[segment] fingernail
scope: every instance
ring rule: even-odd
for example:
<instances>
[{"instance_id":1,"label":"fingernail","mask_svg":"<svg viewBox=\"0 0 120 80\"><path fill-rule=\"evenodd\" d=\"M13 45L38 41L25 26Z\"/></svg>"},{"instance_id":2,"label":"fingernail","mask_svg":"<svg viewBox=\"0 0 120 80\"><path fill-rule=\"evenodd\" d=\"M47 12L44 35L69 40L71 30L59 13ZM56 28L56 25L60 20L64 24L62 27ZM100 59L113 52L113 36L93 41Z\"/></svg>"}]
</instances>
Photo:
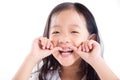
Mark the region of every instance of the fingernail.
<instances>
[{"instance_id":1,"label":"fingernail","mask_svg":"<svg viewBox=\"0 0 120 80\"><path fill-rule=\"evenodd\" d=\"M49 46L46 47L49 48Z\"/></svg>"},{"instance_id":2,"label":"fingernail","mask_svg":"<svg viewBox=\"0 0 120 80\"><path fill-rule=\"evenodd\" d=\"M45 49L45 46L41 47L44 49Z\"/></svg>"}]
</instances>

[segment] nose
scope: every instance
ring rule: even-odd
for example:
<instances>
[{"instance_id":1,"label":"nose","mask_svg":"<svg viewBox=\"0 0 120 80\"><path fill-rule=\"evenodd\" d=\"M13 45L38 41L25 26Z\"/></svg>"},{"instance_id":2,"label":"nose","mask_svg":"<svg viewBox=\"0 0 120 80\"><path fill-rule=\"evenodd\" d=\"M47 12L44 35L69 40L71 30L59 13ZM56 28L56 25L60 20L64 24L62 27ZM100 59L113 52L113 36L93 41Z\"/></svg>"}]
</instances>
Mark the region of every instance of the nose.
<instances>
[{"instance_id":1,"label":"nose","mask_svg":"<svg viewBox=\"0 0 120 80\"><path fill-rule=\"evenodd\" d=\"M66 43L70 43L71 41L70 37L67 35L61 35L59 38L59 43L64 43L62 44Z\"/></svg>"}]
</instances>

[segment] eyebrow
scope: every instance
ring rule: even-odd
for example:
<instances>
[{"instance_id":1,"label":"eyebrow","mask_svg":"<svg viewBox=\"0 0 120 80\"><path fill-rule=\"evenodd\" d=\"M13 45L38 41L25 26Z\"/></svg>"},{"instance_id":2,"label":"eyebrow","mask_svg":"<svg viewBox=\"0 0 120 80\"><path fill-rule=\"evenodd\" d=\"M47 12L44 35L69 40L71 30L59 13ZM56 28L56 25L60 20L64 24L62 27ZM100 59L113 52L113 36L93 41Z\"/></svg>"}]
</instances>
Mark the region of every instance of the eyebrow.
<instances>
[{"instance_id":1,"label":"eyebrow","mask_svg":"<svg viewBox=\"0 0 120 80\"><path fill-rule=\"evenodd\" d=\"M80 28L80 26L76 24L70 24L69 26L77 27ZM51 28L60 27L60 25L53 25L55 26L51 26Z\"/></svg>"},{"instance_id":2,"label":"eyebrow","mask_svg":"<svg viewBox=\"0 0 120 80\"><path fill-rule=\"evenodd\" d=\"M69 25L72 26L80 28L80 25L74 24Z\"/></svg>"},{"instance_id":3,"label":"eyebrow","mask_svg":"<svg viewBox=\"0 0 120 80\"><path fill-rule=\"evenodd\" d=\"M51 26L51 28L60 27L59 25L53 25L55 26Z\"/></svg>"}]
</instances>

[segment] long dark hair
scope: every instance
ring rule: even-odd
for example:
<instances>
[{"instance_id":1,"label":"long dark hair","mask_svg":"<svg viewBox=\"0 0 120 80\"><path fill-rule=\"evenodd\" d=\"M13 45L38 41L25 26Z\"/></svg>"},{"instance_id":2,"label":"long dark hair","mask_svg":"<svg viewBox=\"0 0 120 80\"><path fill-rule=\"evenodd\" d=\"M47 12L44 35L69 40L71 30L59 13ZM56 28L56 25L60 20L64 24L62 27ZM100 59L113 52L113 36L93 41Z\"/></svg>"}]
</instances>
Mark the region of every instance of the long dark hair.
<instances>
[{"instance_id":1,"label":"long dark hair","mask_svg":"<svg viewBox=\"0 0 120 80\"><path fill-rule=\"evenodd\" d=\"M55 14L60 12L64 10L71 9L73 9L77 11L79 15L80 14L84 14L83 15L86 21L87 25L87 29L90 34L96 34L96 40L99 44L100 43L100 39L98 30L94 17L90 11L88 10L89 9L82 4L80 3L76 3L64 2L66 3L62 3L58 5L53 9L48 17L48 18L45 28L43 36L49 38L49 30L51 21L51 17ZM51 72L58 69L60 66L61 68L61 66L57 60L52 56L54 55L51 55L43 59L43 64L41 68L39 70L39 80L46 80L46 77L47 73ZM85 70L86 80L100 80L100 79L97 74L95 70L87 63L83 60L82 61L80 65L81 66L79 67L83 69L84 72ZM38 64L39 66L39 63Z\"/></svg>"}]
</instances>

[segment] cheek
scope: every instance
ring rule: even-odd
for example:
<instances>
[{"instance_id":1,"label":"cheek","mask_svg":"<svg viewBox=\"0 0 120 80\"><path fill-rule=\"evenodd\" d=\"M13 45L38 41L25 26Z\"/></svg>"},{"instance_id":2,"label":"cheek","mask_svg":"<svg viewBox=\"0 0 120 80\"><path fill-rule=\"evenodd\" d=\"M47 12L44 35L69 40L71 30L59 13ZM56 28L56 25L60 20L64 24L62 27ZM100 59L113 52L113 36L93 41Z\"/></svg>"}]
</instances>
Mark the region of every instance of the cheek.
<instances>
[{"instance_id":1,"label":"cheek","mask_svg":"<svg viewBox=\"0 0 120 80\"><path fill-rule=\"evenodd\" d=\"M78 39L73 38L73 41L74 45L78 47L83 41L81 39L77 38Z\"/></svg>"},{"instance_id":2,"label":"cheek","mask_svg":"<svg viewBox=\"0 0 120 80\"><path fill-rule=\"evenodd\" d=\"M56 36L51 36L50 39L55 47L56 45L57 47L58 39Z\"/></svg>"},{"instance_id":3,"label":"cheek","mask_svg":"<svg viewBox=\"0 0 120 80\"><path fill-rule=\"evenodd\" d=\"M83 42L87 40L88 39L83 36L77 36L79 37L74 38L76 37L72 38L74 40L72 40L74 43L76 47L77 45L77 47Z\"/></svg>"}]
</instances>

